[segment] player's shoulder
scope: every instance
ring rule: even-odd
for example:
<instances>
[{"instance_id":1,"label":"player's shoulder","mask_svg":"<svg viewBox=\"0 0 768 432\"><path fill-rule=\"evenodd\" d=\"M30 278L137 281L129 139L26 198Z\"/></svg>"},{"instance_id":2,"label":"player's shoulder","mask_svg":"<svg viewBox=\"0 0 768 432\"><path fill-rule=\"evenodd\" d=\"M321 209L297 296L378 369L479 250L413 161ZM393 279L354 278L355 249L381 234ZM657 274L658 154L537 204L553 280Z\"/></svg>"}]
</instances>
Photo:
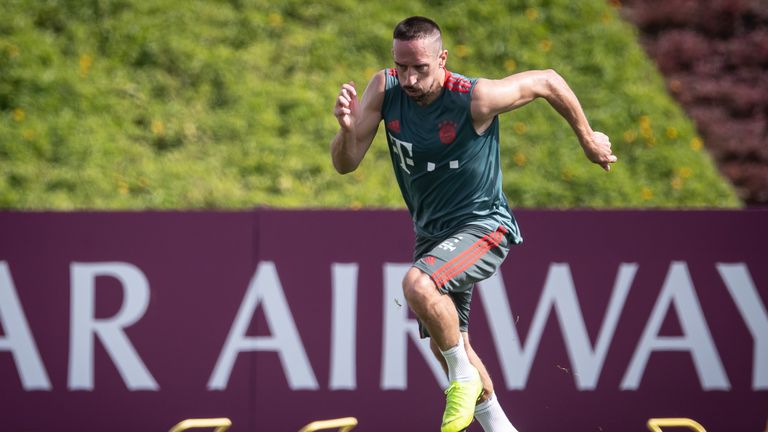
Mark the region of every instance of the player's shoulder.
<instances>
[{"instance_id":1,"label":"player's shoulder","mask_svg":"<svg viewBox=\"0 0 768 432\"><path fill-rule=\"evenodd\" d=\"M363 105L369 110L379 110L384 102L387 86L386 69L382 69L374 73L369 80L366 87L363 97Z\"/></svg>"},{"instance_id":2,"label":"player's shoulder","mask_svg":"<svg viewBox=\"0 0 768 432\"><path fill-rule=\"evenodd\" d=\"M445 89L452 93L467 94L471 92L475 79L470 78L462 74L455 72L450 71L446 69L446 74L444 84Z\"/></svg>"},{"instance_id":3,"label":"player's shoulder","mask_svg":"<svg viewBox=\"0 0 768 432\"><path fill-rule=\"evenodd\" d=\"M389 90L400 86L399 82L397 70L394 68L385 68L376 72L372 78L373 82L374 78L378 88L382 91Z\"/></svg>"},{"instance_id":4,"label":"player's shoulder","mask_svg":"<svg viewBox=\"0 0 768 432\"><path fill-rule=\"evenodd\" d=\"M482 100L487 97L491 96L494 91L494 87L498 82L499 80L490 79L486 78L477 78L472 89L472 99L474 102Z\"/></svg>"},{"instance_id":5,"label":"player's shoulder","mask_svg":"<svg viewBox=\"0 0 768 432\"><path fill-rule=\"evenodd\" d=\"M372 74L366 85L363 100L368 99L369 100L382 98L384 94L387 87L386 69L382 69Z\"/></svg>"},{"instance_id":6,"label":"player's shoulder","mask_svg":"<svg viewBox=\"0 0 768 432\"><path fill-rule=\"evenodd\" d=\"M368 86L371 90L375 90L377 92L383 92L392 85L389 81L391 81L390 74L391 68L387 68L376 71L370 78ZM396 80L396 76L395 74L395 82Z\"/></svg>"}]
</instances>

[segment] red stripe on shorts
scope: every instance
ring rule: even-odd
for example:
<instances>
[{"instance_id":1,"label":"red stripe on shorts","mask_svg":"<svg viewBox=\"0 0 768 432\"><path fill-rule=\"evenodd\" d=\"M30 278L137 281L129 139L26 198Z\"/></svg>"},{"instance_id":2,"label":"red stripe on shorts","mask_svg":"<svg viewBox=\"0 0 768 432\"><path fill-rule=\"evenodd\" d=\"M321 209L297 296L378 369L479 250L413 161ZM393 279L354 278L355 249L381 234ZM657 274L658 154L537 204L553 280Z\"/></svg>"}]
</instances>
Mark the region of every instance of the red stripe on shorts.
<instances>
[{"instance_id":1,"label":"red stripe on shorts","mask_svg":"<svg viewBox=\"0 0 768 432\"><path fill-rule=\"evenodd\" d=\"M504 227L500 226L497 230L484 236L469 248L445 264L431 275L438 288L442 287L452 278L464 271L479 260L484 254L501 243L503 237L507 231Z\"/></svg>"},{"instance_id":2,"label":"red stripe on shorts","mask_svg":"<svg viewBox=\"0 0 768 432\"><path fill-rule=\"evenodd\" d=\"M484 237L478 241L470 248L460 255L439 269L433 276L438 287L445 285L448 281L468 268L476 262L499 241L497 233L493 233Z\"/></svg>"}]
</instances>

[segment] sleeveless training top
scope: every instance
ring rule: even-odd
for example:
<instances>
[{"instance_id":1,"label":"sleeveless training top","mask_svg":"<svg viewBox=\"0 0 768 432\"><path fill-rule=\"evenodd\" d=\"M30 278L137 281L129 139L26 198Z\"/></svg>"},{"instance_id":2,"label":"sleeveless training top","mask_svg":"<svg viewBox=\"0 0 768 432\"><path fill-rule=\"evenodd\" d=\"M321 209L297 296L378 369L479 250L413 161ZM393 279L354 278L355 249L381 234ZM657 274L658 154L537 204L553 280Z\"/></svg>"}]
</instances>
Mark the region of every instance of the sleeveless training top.
<instances>
[{"instance_id":1,"label":"sleeveless training top","mask_svg":"<svg viewBox=\"0 0 768 432\"><path fill-rule=\"evenodd\" d=\"M441 238L468 224L480 225L492 231L502 225L508 229L512 243L522 243L520 232L503 193L499 151L499 122L497 116L483 135L478 135L473 127L470 108L472 92L477 80L446 71L446 78L441 95L427 106L419 106L401 89L395 68L386 69L386 90L381 112L386 128L386 135L395 174L403 197L410 212L417 235L432 238Z\"/></svg>"}]
</instances>

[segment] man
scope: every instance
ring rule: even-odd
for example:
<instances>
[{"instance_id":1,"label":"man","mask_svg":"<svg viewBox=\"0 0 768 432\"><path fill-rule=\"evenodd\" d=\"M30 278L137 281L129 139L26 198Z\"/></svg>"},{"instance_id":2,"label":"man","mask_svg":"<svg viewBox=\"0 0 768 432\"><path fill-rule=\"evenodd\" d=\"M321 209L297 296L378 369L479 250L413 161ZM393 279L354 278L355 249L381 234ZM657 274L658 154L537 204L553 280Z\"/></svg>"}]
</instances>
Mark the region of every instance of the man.
<instances>
[{"instance_id":1,"label":"man","mask_svg":"<svg viewBox=\"0 0 768 432\"><path fill-rule=\"evenodd\" d=\"M447 50L443 49L439 26L427 17L410 17L399 23L394 31L392 52L395 66L373 75L360 102L353 82L342 85L333 111L341 128L331 143L332 160L337 172L344 174L355 170L368 150L383 119L397 182L413 219L417 236L413 264L403 280L404 296L418 318L423 337L429 337L432 350L447 372L450 381L441 432L463 431L476 416L485 431L515 431L494 396L492 382L483 364L469 344L468 317L473 284L493 275L512 245L523 241L501 188L498 115L522 106L539 97L546 99L571 125L588 159L608 170L615 160L607 135L592 131L576 97L563 79L552 70L523 72L500 80L470 79L446 70Z\"/></svg>"}]
</instances>

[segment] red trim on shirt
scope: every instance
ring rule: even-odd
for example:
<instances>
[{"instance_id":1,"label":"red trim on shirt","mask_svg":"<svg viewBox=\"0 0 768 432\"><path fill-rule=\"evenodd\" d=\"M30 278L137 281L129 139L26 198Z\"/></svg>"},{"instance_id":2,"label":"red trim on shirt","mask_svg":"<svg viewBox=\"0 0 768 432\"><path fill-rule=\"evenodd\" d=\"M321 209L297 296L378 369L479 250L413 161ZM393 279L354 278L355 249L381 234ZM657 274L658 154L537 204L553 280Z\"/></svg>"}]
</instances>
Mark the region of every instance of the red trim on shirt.
<instances>
[{"instance_id":1,"label":"red trim on shirt","mask_svg":"<svg viewBox=\"0 0 768 432\"><path fill-rule=\"evenodd\" d=\"M446 79L442 85L450 91L456 91L462 93L468 93L471 89L471 83L468 79L461 77L455 76L446 69Z\"/></svg>"}]
</instances>

